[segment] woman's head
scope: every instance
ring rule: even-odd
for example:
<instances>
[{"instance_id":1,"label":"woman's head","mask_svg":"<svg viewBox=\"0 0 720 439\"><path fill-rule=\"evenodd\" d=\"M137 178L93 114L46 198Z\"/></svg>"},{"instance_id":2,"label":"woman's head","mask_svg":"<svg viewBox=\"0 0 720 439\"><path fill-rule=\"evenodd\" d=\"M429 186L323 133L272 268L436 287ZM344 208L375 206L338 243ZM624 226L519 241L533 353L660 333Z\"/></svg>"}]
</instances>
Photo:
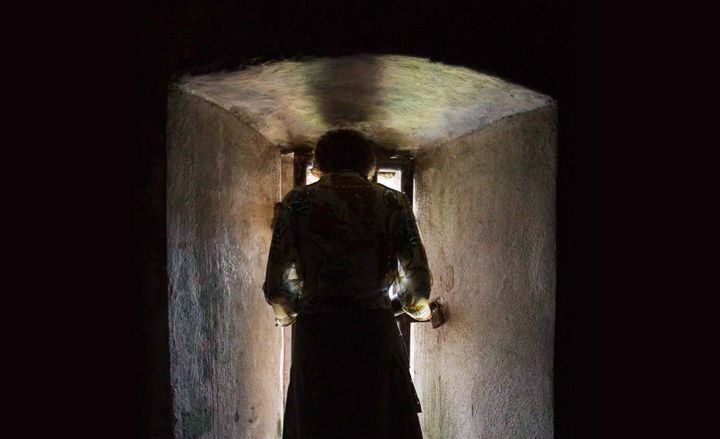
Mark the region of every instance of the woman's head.
<instances>
[{"instance_id":1,"label":"woman's head","mask_svg":"<svg viewBox=\"0 0 720 439\"><path fill-rule=\"evenodd\" d=\"M376 164L376 157L370 141L358 131L347 129L337 129L326 132L318 141L315 150L315 165L323 173L334 172L345 169L355 171L368 178L375 170Z\"/></svg>"}]
</instances>

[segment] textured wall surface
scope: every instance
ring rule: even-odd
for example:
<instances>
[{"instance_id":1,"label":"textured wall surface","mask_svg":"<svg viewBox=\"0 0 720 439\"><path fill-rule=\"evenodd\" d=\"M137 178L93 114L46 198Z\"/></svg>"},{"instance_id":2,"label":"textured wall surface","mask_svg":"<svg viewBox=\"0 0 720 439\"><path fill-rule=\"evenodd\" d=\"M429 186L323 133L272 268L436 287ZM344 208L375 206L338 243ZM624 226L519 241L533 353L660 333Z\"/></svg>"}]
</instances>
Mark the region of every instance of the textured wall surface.
<instances>
[{"instance_id":1,"label":"textured wall surface","mask_svg":"<svg viewBox=\"0 0 720 439\"><path fill-rule=\"evenodd\" d=\"M281 359L283 364L282 387L283 392L282 399L283 408L285 407L290 376L292 337L292 326L281 329L283 338L282 343L282 355ZM281 158L281 176L279 198L280 199L294 187L294 153L283 154Z\"/></svg>"},{"instance_id":2,"label":"textured wall surface","mask_svg":"<svg viewBox=\"0 0 720 439\"><path fill-rule=\"evenodd\" d=\"M171 374L176 438L235 438L262 439L278 437L282 407L280 353L282 333L274 324L271 308L265 303L261 289L271 234L272 206L279 196L280 156L276 148L232 114L200 98L175 90L169 95L168 158L168 249Z\"/></svg>"},{"instance_id":3,"label":"textured wall surface","mask_svg":"<svg viewBox=\"0 0 720 439\"><path fill-rule=\"evenodd\" d=\"M554 105L512 116L481 130L464 136L418 157L416 172L418 218L434 277L433 297L444 296L449 302L449 322L436 330L424 324L414 326L415 380L423 407L421 421L426 439L502 438L506 439L553 438L552 377L555 282L555 223L556 121Z\"/></svg>"},{"instance_id":4,"label":"textured wall surface","mask_svg":"<svg viewBox=\"0 0 720 439\"><path fill-rule=\"evenodd\" d=\"M377 143L393 149L412 150L439 144L493 123L509 115L546 106L551 100L546 96L498 78L463 67L452 66L422 58L396 55L364 55L274 62L233 72L187 77L182 80L180 86L189 93L201 96L228 110L238 114L272 143L283 146L312 145L328 129L339 126L352 127L364 132Z\"/></svg>"}]
</instances>

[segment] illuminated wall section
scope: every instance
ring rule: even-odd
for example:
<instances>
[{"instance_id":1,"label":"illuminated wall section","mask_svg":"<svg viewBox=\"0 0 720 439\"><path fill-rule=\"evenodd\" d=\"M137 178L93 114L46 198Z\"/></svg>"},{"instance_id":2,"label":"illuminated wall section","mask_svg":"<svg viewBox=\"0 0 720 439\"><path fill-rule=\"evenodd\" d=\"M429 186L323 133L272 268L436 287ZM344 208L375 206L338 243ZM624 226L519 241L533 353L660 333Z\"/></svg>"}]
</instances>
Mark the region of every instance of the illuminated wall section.
<instances>
[{"instance_id":1,"label":"illuminated wall section","mask_svg":"<svg viewBox=\"0 0 720 439\"><path fill-rule=\"evenodd\" d=\"M426 439L473 438L553 438L552 373L555 287L555 107L549 107L509 117L481 130L468 134L418 156L415 168L417 215L434 277L433 297L442 296L449 302L449 322L438 329L416 324L413 329L414 375L423 409L421 423Z\"/></svg>"},{"instance_id":2,"label":"illuminated wall section","mask_svg":"<svg viewBox=\"0 0 720 439\"><path fill-rule=\"evenodd\" d=\"M261 290L270 240L273 203L280 198L281 158L278 150L236 116L202 99L175 90L169 96L168 157L168 251L171 370L176 438L229 438L252 439L278 437L282 410L282 330L275 327L271 308L266 304Z\"/></svg>"}]
</instances>

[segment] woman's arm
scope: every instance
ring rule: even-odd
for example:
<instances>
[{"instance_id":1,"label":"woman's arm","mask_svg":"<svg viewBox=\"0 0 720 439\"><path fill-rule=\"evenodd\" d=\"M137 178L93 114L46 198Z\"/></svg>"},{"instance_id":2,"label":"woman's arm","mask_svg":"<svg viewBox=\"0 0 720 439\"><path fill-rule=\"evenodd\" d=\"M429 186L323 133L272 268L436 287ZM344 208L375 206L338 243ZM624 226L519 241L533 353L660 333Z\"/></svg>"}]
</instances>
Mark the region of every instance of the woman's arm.
<instances>
[{"instance_id":1,"label":"woman's arm","mask_svg":"<svg viewBox=\"0 0 720 439\"><path fill-rule=\"evenodd\" d=\"M301 289L301 279L291 279L290 275L293 271L298 258L295 243L288 200L291 196L290 192L281 202L276 204L272 223L273 231L263 289L266 301L272 306L275 314L276 324L282 326L289 326L295 321L297 314L297 302Z\"/></svg>"},{"instance_id":2,"label":"woman's arm","mask_svg":"<svg viewBox=\"0 0 720 439\"><path fill-rule=\"evenodd\" d=\"M416 320L425 321L430 319L431 315L429 300L432 283L432 277L429 267L425 250L412 208L405 194L399 193L399 202L400 206L392 232L397 256L400 264L398 297L404 311Z\"/></svg>"}]
</instances>

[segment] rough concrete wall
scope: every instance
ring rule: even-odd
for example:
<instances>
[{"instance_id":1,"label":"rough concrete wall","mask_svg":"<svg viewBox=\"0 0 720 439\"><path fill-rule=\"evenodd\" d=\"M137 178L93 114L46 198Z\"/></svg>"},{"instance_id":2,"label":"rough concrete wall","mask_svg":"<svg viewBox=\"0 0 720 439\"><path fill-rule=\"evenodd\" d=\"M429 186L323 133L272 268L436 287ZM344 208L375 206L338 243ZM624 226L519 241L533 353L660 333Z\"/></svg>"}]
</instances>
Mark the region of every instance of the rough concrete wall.
<instances>
[{"instance_id":1,"label":"rough concrete wall","mask_svg":"<svg viewBox=\"0 0 720 439\"><path fill-rule=\"evenodd\" d=\"M259 439L278 437L282 407L280 351L282 333L274 324L271 308L265 303L261 289L271 234L272 207L278 197L280 176L280 156L276 148L230 113L201 99L176 90L169 95L168 155L168 248L171 373L176 438L236 438Z\"/></svg>"},{"instance_id":2,"label":"rough concrete wall","mask_svg":"<svg viewBox=\"0 0 720 439\"><path fill-rule=\"evenodd\" d=\"M433 297L443 295L449 302L450 320L437 330L425 325L414 325L415 380L423 407L421 421L426 439L500 438L551 438L553 434L552 364L553 352L555 282L555 218L556 128L555 107L549 107L513 116L484 129L464 136L418 157L416 171L418 221L425 241L434 278Z\"/></svg>"}]
</instances>

